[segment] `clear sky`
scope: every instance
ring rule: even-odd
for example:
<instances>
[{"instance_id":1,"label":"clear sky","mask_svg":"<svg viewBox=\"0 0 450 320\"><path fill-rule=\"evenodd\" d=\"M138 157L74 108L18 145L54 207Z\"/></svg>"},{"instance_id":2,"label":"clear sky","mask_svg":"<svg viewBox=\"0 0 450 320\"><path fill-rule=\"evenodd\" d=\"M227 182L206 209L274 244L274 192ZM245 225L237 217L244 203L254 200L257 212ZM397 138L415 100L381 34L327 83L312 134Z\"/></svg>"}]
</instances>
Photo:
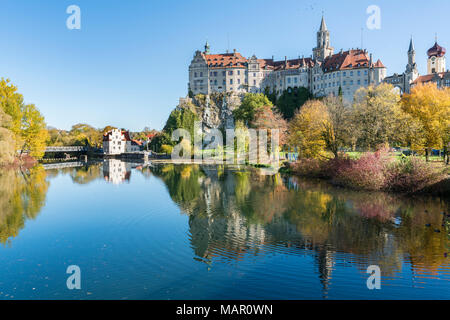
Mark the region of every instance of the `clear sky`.
<instances>
[{"instance_id":1,"label":"clear sky","mask_svg":"<svg viewBox=\"0 0 450 320\"><path fill-rule=\"evenodd\" d=\"M220 0L126 0L0 0L0 77L10 78L24 95L27 103L35 103L45 116L48 124L65 130L77 123L88 123L98 128L110 125L141 131L145 126L161 129L171 110L177 105L179 97L187 95L188 66L196 49L202 49L207 38L213 53L221 53L235 48L246 57L256 54L258 58L271 58L280 59L311 55L323 10L331 36L331 44L336 50L361 47L361 28L363 28L363 45L387 66L389 74L403 72L407 62L406 52L412 34L415 42L420 74L426 73L426 50L434 44L435 33L438 33L438 44L450 49L449 19L450 13L450 1L446 0L356 0L276 0ZM66 8L73 3L81 8L81 30L69 30L66 26ZM369 30L366 26L367 15L366 10L369 5L378 5L381 10L381 30Z\"/></svg>"}]
</instances>

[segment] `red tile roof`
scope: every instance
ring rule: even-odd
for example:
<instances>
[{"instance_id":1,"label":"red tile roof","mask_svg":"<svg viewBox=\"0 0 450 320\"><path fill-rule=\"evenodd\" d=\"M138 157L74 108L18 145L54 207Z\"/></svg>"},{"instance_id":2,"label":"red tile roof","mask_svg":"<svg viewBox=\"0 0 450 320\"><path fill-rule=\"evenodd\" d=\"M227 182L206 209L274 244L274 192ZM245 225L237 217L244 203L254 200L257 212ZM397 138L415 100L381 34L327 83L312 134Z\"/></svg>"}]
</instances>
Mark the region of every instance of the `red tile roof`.
<instances>
[{"instance_id":1,"label":"red tile roof","mask_svg":"<svg viewBox=\"0 0 450 320\"><path fill-rule=\"evenodd\" d=\"M142 145L142 142L138 140L131 140L132 144L140 146Z\"/></svg>"},{"instance_id":2,"label":"red tile roof","mask_svg":"<svg viewBox=\"0 0 450 320\"><path fill-rule=\"evenodd\" d=\"M327 72L337 70L345 70L363 68L369 67L370 61L367 51L359 49L337 53L327 58L321 64L324 71ZM237 52L233 53L217 54L203 54L210 69L239 68L243 68L247 67L249 59L247 59ZM257 59L261 69L282 70L297 69L301 67L312 67L316 64L312 58L300 58L296 59L276 61L272 59ZM376 63L372 63L372 67L377 68L386 68L379 59Z\"/></svg>"},{"instance_id":3,"label":"red tile roof","mask_svg":"<svg viewBox=\"0 0 450 320\"><path fill-rule=\"evenodd\" d=\"M243 68L247 65L248 60L239 53L237 51L236 53L216 54L203 54L208 64L208 67L212 69L219 68Z\"/></svg>"},{"instance_id":4,"label":"red tile roof","mask_svg":"<svg viewBox=\"0 0 450 320\"><path fill-rule=\"evenodd\" d=\"M129 132L127 131L122 130L122 132L121 132L123 137L122 141L131 141L131 139L129 135ZM112 133L112 131L107 131L109 132L104 133L103 137L103 141L110 141L110 137Z\"/></svg>"},{"instance_id":5,"label":"red tile roof","mask_svg":"<svg viewBox=\"0 0 450 320\"><path fill-rule=\"evenodd\" d=\"M370 62L370 58L365 50L356 49L338 53L326 58L322 65L322 69L327 72L338 70L348 70L352 69L365 68L369 67ZM372 67L377 68L386 68L379 59L376 63L372 63Z\"/></svg>"},{"instance_id":6,"label":"red tile roof","mask_svg":"<svg viewBox=\"0 0 450 320\"><path fill-rule=\"evenodd\" d=\"M416 80L412 82L412 85L418 85L416 84L431 82L437 77L441 79L443 79L444 75L448 72L442 72L440 73L431 74L420 76L416 79Z\"/></svg>"}]
</instances>

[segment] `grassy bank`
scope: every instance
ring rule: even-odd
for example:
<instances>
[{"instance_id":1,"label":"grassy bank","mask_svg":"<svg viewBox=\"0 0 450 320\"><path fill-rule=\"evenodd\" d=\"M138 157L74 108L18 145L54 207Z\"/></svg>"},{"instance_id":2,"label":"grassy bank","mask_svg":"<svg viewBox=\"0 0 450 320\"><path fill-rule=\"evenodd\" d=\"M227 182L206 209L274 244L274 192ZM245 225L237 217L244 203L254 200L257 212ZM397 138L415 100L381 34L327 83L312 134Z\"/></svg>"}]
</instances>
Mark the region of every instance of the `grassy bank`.
<instances>
[{"instance_id":1,"label":"grassy bank","mask_svg":"<svg viewBox=\"0 0 450 320\"><path fill-rule=\"evenodd\" d=\"M427 163L423 158L411 156L402 159L384 149L376 152L364 154L357 158L353 157L346 157L329 160L307 159L302 159L290 165L291 172L296 175L327 179L337 185L358 190L381 191L397 192L410 194L415 193L430 193L444 195L450 195L450 183L448 174L445 165L438 165L435 163Z\"/></svg>"}]
</instances>

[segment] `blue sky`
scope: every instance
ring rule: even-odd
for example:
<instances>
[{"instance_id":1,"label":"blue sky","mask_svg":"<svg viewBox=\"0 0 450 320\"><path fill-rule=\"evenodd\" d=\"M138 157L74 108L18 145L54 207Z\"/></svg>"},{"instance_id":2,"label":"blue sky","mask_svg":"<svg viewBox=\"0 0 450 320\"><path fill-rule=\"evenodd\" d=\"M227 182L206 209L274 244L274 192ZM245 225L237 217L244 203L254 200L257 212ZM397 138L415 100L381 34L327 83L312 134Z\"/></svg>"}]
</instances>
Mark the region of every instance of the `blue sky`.
<instances>
[{"instance_id":1,"label":"blue sky","mask_svg":"<svg viewBox=\"0 0 450 320\"><path fill-rule=\"evenodd\" d=\"M10 78L24 95L27 103L35 103L44 115L49 125L68 130L75 123L88 123L96 127L112 125L140 131L146 126L161 130L170 112L177 104L179 98L187 94L188 66L196 49L202 49L207 38L214 53L236 49L247 57L255 54L260 58L269 58L274 55L275 59L294 58L302 55L310 57L323 10L331 35L331 44L337 50L361 47L361 28L363 28L364 46L387 66L388 74L403 72L407 61L406 53L411 35L414 36L420 73L426 73L426 50L433 45L436 31L441 45L450 49L450 38L448 27L450 4L448 0L409 1L361 0L277 0L230 0L226 1L204 0L165 1L137 0L122 1L112 0L0 0L0 77ZM81 8L81 30L69 30L66 26L66 8L73 3ZM378 5L381 9L381 30L368 30L366 26L368 5Z\"/></svg>"}]
</instances>

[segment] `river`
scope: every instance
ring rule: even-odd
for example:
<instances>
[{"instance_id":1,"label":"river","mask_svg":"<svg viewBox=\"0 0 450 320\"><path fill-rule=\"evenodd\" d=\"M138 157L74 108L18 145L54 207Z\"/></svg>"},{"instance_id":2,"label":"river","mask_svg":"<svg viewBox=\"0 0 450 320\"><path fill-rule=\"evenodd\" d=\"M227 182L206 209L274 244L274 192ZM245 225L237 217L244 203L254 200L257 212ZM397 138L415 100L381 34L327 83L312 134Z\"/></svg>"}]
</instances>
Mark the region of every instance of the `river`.
<instances>
[{"instance_id":1,"label":"river","mask_svg":"<svg viewBox=\"0 0 450 320\"><path fill-rule=\"evenodd\" d=\"M39 166L26 170L0 170L0 299L420 299L450 299L450 230L445 221L450 205L449 200L435 197L411 197L382 193L357 192L332 186L327 183L278 174L274 175L264 169L210 165L135 164L113 159L102 162L63 168L46 168ZM69 290L67 286L67 266L78 265L81 271L81 290ZM381 289L369 290L367 267L375 265L381 269Z\"/></svg>"}]
</instances>

